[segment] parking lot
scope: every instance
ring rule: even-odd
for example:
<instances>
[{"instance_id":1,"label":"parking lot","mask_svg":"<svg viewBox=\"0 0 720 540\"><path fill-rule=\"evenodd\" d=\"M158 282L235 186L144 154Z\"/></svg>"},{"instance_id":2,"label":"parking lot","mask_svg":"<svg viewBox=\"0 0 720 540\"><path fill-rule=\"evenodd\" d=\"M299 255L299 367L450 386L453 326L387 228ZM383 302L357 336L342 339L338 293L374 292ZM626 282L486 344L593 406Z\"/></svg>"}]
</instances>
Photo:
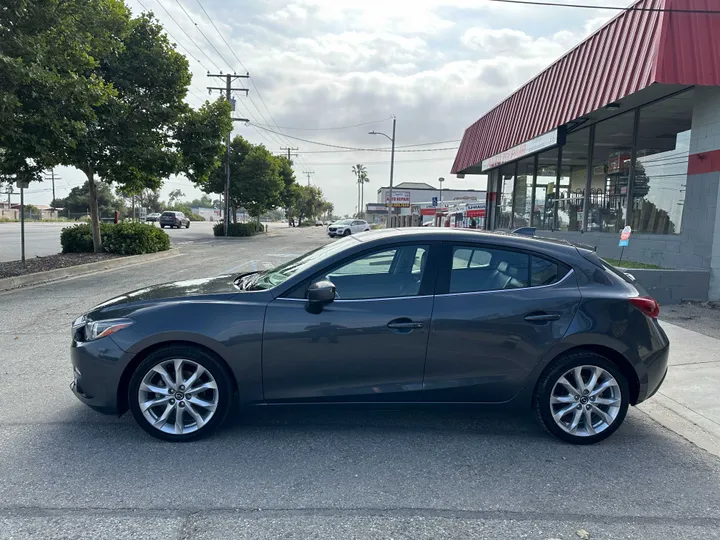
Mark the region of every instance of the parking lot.
<instances>
[{"instance_id":1,"label":"parking lot","mask_svg":"<svg viewBox=\"0 0 720 540\"><path fill-rule=\"evenodd\" d=\"M591 539L628 538L651 539L720 538L720 460L639 410L631 409L624 425L608 440L589 448L566 445L546 434L531 417L486 410L409 410L386 408L377 410L267 409L246 412L208 439L186 444L167 444L147 436L128 415L118 419L93 412L74 397L68 388L73 374L69 362L70 322L78 315L112 296L152 284L256 268L269 268L329 241L323 229L276 229L269 234L245 239L213 239L211 233L187 240L177 257L84 277L0 294L0 481L0 539L50 538L97 539L262 539L499 538L578 539L585 530ZM681 355L686 343L673 343L673 354Z\"/></svg>"}]
</instances>

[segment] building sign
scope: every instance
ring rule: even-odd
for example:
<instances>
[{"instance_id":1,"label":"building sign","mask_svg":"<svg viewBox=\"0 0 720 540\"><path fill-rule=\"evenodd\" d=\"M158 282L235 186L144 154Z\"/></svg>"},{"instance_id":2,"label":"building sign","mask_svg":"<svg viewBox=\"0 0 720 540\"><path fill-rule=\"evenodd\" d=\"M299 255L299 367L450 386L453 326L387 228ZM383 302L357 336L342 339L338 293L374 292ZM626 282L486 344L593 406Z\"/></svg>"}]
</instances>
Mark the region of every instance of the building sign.
<instances>
[{"instance_id":1,"label":"building sign","mask_svg":"<svg viewBox=\"0 0 720 540\"><path fill-rule=\"evenodd\" d=\"M552 131L525 142L489 158L482 161L481 168L485 171L516 160L531 154L536 153L547 148L561 144L560 133L558 129Z\"/></svg>"},{"instance_id":2,"label":"building sign","mask_svg":"<svg viewBox=\"0 0 720 540\"><path fill-rule=\"evenodd\" d=\"M367 207L367 212L387 212L387 207L385 204L377 203L368 203L366 209Z\"/></svg>"},{"instance_id":3,"label":"building sign","mask_svg":"<svg viewBox=\"0 0 720 540\"><path fill-rule=\"evenodd\" d=\"M393 190L392 195L392 207L409 208L410 206L410 191L397 191ZM387 191L385 195L386 205L387 205L389 197Z\"/></svg>"},{"instance_id":4,"label":"building sign","mask_svg":"<svg viewBox=\"0 0 720 540\"><path fill-rule=\"evenodd\" d=\"M471 218L476 218L485 217L486 211L485 204L468 204L466 208L466 217Z\"/></svg>"},{"instance_id":5,"label":"building sign","mask_svg":"<svg viewBox=\"0 0 720 540\"><path fill-rule=\"evenodd\" d=\"M448 208L426 207L428 208L421 208L419 213L423 216L434 216L438 213L448 212Z\"/></svg>"}]
</instances>

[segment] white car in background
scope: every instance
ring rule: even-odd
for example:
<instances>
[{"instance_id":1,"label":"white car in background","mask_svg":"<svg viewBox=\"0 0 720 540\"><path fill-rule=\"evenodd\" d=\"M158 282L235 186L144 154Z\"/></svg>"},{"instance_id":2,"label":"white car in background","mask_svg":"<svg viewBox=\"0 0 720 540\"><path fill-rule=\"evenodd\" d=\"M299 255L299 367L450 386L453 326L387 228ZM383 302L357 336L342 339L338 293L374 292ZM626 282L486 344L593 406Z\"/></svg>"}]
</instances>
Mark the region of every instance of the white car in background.
<instances>
[{"instance_id":1,"label":"white car in background","mask_svg":"<svg viewBox=\"0 0 720 540\"><path fill-rule=\"evenodd\" d=\"M364 220L354 219L343 219L345 220L340 220L333 223L328 227L328 234L330 237L341 236L346 236L353 234L370 230L370 226L368 222Z\"/></svg>"}]
</instances>

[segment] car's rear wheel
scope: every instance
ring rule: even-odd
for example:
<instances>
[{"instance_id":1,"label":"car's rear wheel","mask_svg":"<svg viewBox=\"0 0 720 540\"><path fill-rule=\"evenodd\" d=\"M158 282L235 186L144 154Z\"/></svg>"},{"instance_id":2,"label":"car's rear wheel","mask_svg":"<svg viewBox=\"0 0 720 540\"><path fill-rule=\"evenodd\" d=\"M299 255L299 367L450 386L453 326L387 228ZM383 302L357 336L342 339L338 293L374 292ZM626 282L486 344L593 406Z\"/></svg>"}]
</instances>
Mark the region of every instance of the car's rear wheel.
<instances>
[{"instance_id":1,"label":"car's rear wheel","mask_svg":"<svg viewBox=\"0 0 720 540\"><path fill-rule=\"evenodd\" d=\"M165 227L165 225L161 225L163 224L160 225L163 230Z\"/></svg>"},{"instance_id":2,"label":"car's rear wheel","mask_svg":"<svg viewBox=\"0 0 720 540\"><path fill-rule=\"evenodd\" d=\"M629 406L629 386L627 380L615 364L603 356L588 351L575 353L560 358L538 381L535 394L535 409L540 421L549 432L562 440L576 444L592 444L607 438L618 429L624 420Z\"/></svg>"},{"instance_id":3,"label":"car's rear wheel","mask_svg":"<svg viewBox=\"0 0 720 540\"><path fill-rule=\"evenodd\" d=\"M232 387L227 369L217 360L202 350L189 347L167 347L150 354L136 369L130 381L128 399L129 407L135 419L144 430L155 437L169 441L185 442L206 436L221 424L228 412L231 400Z\"/></svg>"}]
</instances>

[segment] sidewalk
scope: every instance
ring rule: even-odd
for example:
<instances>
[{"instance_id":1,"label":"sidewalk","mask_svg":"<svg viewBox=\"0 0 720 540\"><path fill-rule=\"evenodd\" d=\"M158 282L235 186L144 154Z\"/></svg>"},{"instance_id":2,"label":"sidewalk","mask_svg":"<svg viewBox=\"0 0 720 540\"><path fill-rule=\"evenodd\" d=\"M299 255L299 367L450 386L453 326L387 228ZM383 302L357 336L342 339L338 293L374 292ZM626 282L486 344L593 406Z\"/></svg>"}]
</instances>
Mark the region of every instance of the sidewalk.
<instances>
[{"instance_id":1,"label":"sidewalk","mask_svg":"<svg viewBox=\"0 0 720 540\"><path fill-rule=\"evenodd\" d=\"M720 340L661 320L661 324L671 341L670 366L667 378L657 394L637 408L661 424L715 455L720 456Z\"/></svg>"}]
</instances>

